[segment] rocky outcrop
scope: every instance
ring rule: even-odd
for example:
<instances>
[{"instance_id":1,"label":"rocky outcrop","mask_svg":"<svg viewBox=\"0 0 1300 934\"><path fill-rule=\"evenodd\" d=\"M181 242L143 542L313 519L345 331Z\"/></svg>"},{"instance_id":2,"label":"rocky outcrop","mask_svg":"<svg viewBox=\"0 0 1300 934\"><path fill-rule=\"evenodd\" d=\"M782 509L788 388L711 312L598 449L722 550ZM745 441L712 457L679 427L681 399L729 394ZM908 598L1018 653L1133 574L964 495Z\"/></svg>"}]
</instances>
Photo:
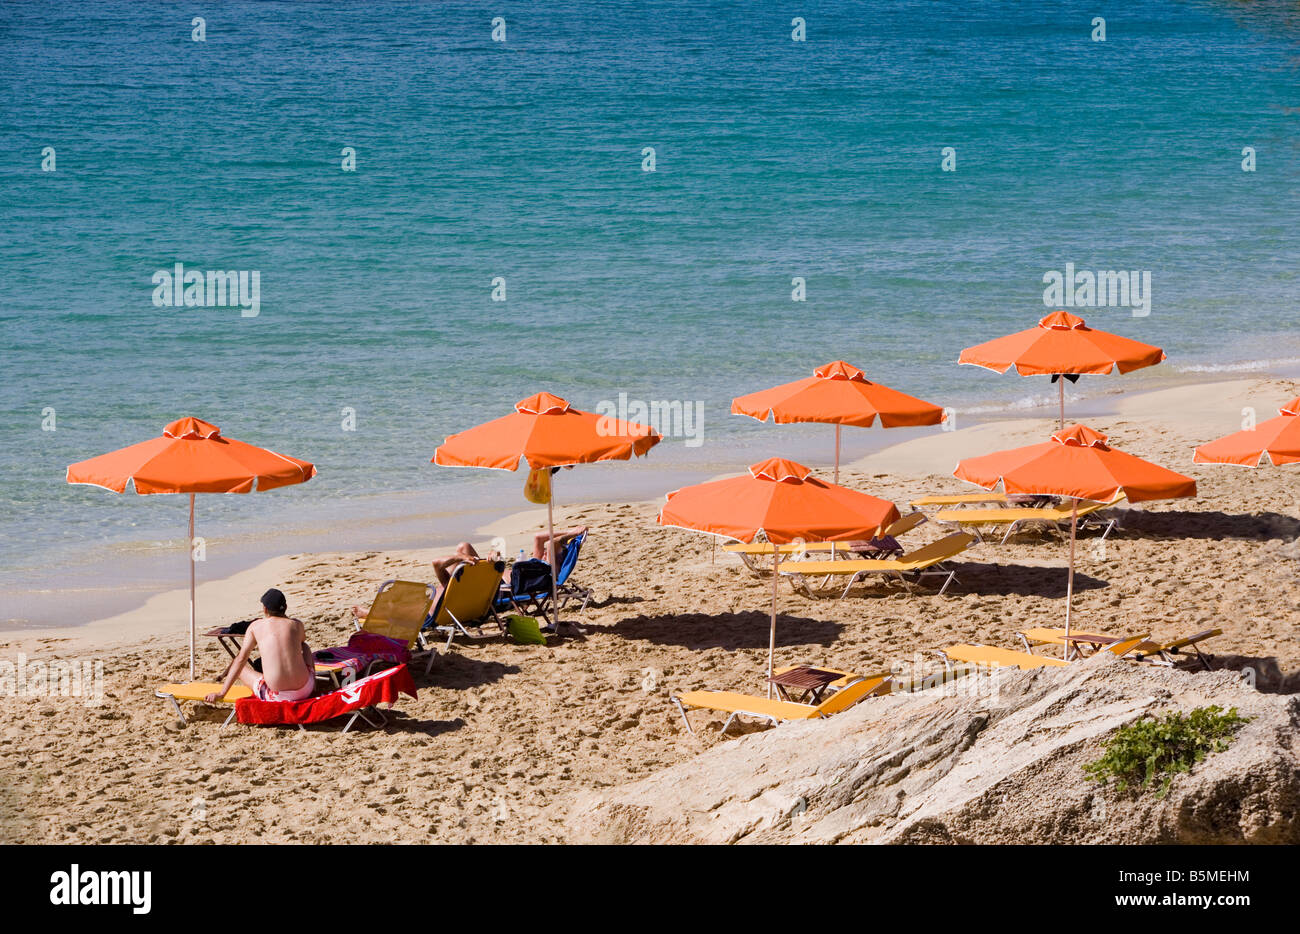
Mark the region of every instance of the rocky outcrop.
<instances>
[{"instance_id":1,"label":"rocky outcrop","mask_svg":"<svg viewBox=\"0 0 1300 934\"><path fill-rule=\"evenodd\" d=\"M916 694L870 699L826 721L798 723L721 742L697 757L630 785L581 795L565 811L566 836L575 842L830 843L1300 843L1300 765L1292 745L1300 715L1300 697L1258 693L1230 672L1194 673L1128 663L1106 656L1055 669L995 672ZM1230 747L1175 778L1167 796L1101 785L1084 777L1083 765L1099 757L1103 740L1117 728L1144 715L1209 705L1237 708L1251 718Z\"/></svg>"}]
</instances>

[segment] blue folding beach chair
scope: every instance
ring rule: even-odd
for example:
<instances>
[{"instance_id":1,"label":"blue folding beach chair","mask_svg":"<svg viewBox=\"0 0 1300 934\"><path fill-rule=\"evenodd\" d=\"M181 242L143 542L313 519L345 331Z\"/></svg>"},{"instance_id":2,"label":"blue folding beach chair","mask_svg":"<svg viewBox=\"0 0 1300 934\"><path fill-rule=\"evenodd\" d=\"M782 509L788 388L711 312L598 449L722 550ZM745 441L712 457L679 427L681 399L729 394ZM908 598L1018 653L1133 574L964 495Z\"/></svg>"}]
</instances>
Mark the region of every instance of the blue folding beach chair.
<instances>
[{"instance_id":1,"label":"blue folding beach chair","mask_svg":"<svg viewBox=\"0 0 1300 934\"><path fill-rule=\"evenodd\" d=\"M511 569L510 593L499 596L493 606L496 610L512 609L525 615L549 615L551 607L551 579L549 562L533 559L515 562ZM559 600L559 607L562 611L571 601L580 600L579 614L584 611L592 592L572 582L570 577L578 561L582 545L586 537L585 533L562 545L558 560L556 595Z\"/></svg>"}]
</instances>

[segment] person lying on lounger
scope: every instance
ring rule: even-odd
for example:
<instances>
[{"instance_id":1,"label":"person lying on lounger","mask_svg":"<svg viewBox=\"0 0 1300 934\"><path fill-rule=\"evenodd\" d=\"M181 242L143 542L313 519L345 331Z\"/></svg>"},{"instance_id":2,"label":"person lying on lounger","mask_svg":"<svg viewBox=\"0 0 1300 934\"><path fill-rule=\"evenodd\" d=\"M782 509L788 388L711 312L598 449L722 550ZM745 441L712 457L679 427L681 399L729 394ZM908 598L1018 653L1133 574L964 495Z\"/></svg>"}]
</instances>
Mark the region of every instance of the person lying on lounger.
<instances>
[{"instance_id":1,"label":"person lying on lounger","mask_svg":"<svg viewBox=\"0 0 1300 934\"><path fill-rule=\"evenodd\" d=\"M435 607L442 592L450 581L452 575L463 565L472 565L484 560L499 561L501 556L494 550L486 558L480 556L472 544L468 542L460 542L454 554L444 557L435 559L431 562L437 579L434 596ZM368 611L366 607L354 605L351 610L357 621L365 621Z\"/></svg>"},{"instance_id":2,"label":"person lying on lounger","mask_svg":"<svg viewBox=\"0 0 1300 934\"><path fill-rule=\"evenodd\" d=\"M561 547L574 539L585 535L589 528L585 526L576 526L571 528L555 532L553 538L557 546ZM550 563L550 555L546 547L549 535L544 531L540 531L534 535L533 557L538 560Z\"/></svg>"},{"instance_id":3,"label":"person lying on lounger","mask_svg":"<svg viewBox=\"0 0 1300 934\"><path fill-rule=\"evenodd\" d=\"M305 640L305 626L299 619L287 617L287 601L282 591L272 588L262 596L262 617L252 622L245 633L240 652L228 668L221 690L207 695L206 699L210 704L225 696L238 679L251 688L257 698L270 701L300 700L311 696L315 687L315 666L311 650ZM260 650L261 672L257 671L248 661L254 647Z\"/></svg>"}]
</instances>

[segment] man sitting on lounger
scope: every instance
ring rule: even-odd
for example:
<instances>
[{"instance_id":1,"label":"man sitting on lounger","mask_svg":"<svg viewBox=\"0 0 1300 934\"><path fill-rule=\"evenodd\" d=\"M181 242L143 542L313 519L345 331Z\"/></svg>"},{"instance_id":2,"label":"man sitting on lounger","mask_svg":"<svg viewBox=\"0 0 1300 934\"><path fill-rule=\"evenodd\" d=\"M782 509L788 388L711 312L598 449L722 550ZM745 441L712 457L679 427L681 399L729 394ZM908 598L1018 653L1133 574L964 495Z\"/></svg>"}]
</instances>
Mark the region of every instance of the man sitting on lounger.
<instances>
[{"instance_id":1,"label":"man sitting on lounger","mask_svg":"<svg viewBox=\"0 0 1300 934\"><path fill-rule=\"evenodd\" d=\"M253 621L245 632L241 650L228 669L220 692L208 694L205 698L210 704L225 696L238 679L252 689L256 697L270 701L293 701L310 697L315 688L315 667L312 653L305 640L305 627L299 619L286 617L287 602L283 593L273 587L262 596L263 617ZM254 648L259 648L262 671L257 671L248 661Z\"/></svg>"}]
</instances>

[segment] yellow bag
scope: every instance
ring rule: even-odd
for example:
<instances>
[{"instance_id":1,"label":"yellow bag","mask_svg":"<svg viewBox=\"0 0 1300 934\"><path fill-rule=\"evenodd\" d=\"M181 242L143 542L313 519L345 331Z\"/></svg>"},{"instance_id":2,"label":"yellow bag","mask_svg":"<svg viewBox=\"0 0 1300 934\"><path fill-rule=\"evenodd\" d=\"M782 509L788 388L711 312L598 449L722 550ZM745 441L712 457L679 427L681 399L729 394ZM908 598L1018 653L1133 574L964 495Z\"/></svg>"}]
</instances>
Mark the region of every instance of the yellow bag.
<instances>
[{"instance_id":1,"label":"yellow bag","mask_svg":"<svg viewBox=\"0 0 1300 934\"><path fill-rule=\"evenodd\" d=\"M538 504L546 504L550 502L551 496L551 485L550 480L551 472L549 468L531 469L525 482L524 495L528 501Z\"/></svg>"}]
</instances>

